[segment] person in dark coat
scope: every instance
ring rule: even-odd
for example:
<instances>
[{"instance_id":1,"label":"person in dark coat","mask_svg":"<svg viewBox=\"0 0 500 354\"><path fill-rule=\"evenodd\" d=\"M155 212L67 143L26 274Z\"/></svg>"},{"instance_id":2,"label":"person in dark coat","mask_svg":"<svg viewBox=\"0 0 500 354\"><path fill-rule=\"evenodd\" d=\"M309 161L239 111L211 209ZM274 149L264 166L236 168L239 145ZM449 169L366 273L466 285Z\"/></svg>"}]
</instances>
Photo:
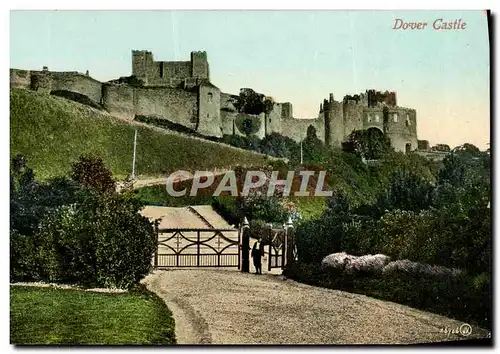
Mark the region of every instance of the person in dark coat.
<instances>
[{"instance_id":1,"label":"person in dark coat","mask_svg":"<svg viewBox=\"0 0 500 354\"><path fill-rule=\"evenodd\" d=\"M252 248L251 254L256 271L256 274L262 274L262 258L264 255L264 247L262 243L262 239L259 239L259 240L255 242Z\"/></svg>"}]
</instances>

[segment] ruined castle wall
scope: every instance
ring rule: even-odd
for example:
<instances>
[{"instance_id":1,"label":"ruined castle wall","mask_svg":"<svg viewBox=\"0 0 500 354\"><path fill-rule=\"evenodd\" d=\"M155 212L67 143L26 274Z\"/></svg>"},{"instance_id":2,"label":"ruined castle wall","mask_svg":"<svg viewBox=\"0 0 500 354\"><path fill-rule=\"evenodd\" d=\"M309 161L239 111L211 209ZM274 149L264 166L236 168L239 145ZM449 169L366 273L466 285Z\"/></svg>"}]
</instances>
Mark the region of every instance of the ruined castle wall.
<instances>
[{"instance_id":1,"label":"ruined castle wall","mask_svg":"<svg viewBox=\"0 0 500 354\"><path fill-rule=\"evenodd\" d=\"M227 135L231 135L235 133L234 121L237 114L236 109L234 106L234 100L233 95L226 93L220 92L220 106L221 110L220 112L221 120L221 124L222 134Z\"/></svg>"},{"instance_id":2,"label":"ruined castle wall","mask_svg":"<svg viewBox=\"0 0 500 354\"><path fill-rule=\"evenodd\" d=\"M325 140L325 121L324 112L320 112L316 121L316 127L315 125L316 130L316 134L318 139L322 141L324 144Z\"/></svg>"},{"instance_id":3,"label":"ruined castle wall","mask_svg":"<svg viewBox=\"0 0 500 354\"><path fill-rule=\"evenodd\" d=\"M225 93L221 92L220 95L220 106L221 110L236 112L236 108L235 108L234 104L236 101L232 94Z\"/></svg>"},{"instance_id":4,"label":"ruined castle wall","mask_svg":"<svg viewBox=\"0 0 500 354\"><path fill-rule=\"evenodd\" d=\"M209 136L222 137L222 128L221 130L222 123L220 113L220 90L216 87L210 84L200 84L198 93L199 111L198 110L199 120L197 131L201 134Z\"/></svg>"},{"instance_id":5,"label":"ruined castle wall","mask_svg":"<svg viewBox=\"0 0 500 354\"><path fill-rule=\"evenodd\" d=\"M344 140L355 130L363 130L363 106L360 104L356 104L355 101L349 100L343 105L344 115Z\"/></svg>"},{"instance_id":6,"label":"ruined castle wall","mask_svg":"<svg viewBox=\"0 0 500 354\"><path fill-rule=\"evenodd\" d=\"M26 87L29 77L29 83L28 87L33 90L45 93L50 93L56 91L65 91L77 93L85 96L96 104L101 104L102 83L86 75L81 74L77 72L61 72L39 71L32 71L20 78L20 72L14 72L14 78L11 77L11 85L13 84L19 87Z\"/></svg>"},{"instance_id":7,"label":"ruined castle wall","mask_svg":"<svg viewBox=\"0 0 500 354\"><path fill-rule=\"evenodd\" d=\"M282 127L282 121L281 117L282 113L282 104L280 103L274 103L273 105L273 109L267 114L266 129L266 134L270 134L274 132L276 133L280 133L281 135Z\"/></svg>"},{"instance_id":8,"label":"ruined castle wall","mask_svg":"<svg viewBox=\"0 0 500 354\"><path fill-rule=\"evenodd\" d=\"M262 139L266 136L265 133L265 115L266 114L262 113L258 115L258 119L260 123L259 126L259 128L256 134L254 135L256 136L260 139Z\"/></svg>"},{"instance_id":9,"label":"ruined castle wall","mask_svg":"<svg viewBox=\"0 0 500 354\"><path fill-rule=\"evenodd\" d=\"M30 88L31 84L31 75L29 70L11 69L10 70L10 88L22 88L26 89Z\"/></svg>"},{"instance_id":10,"label":"ruined castle wall","mask_svg":"<svg viewBox=\"0 0 500 354\"><path fill-rule=\"evenodd\" d=\"M183 87L187 79L187 86L192 87L192 82L188 79L209 79L209 67L206 52L191 52L191 61L154 61L152 52L146 51L132 51L132 74L143 80L146 86L156 86Z\"/></svg>"},{"instance_id":11,"label":"ruined castle wall","mask_svg":"<svg viewBox=\"0 0 500 354\"><path fill-rule=\"evenodd\" d=\"M220 112L221 118L221 122L222 134L227 135L231 135L236 134L235 131L235 126L234 126L237 113L223 110Z\"/></svg>"},{"instance_id":12,"label":"ruined castle wall","mask_svg":"<svg viewBox=\"0 0 500 354\"><path fill-rule=\"evenodd\" d=\"M158 117L163 118L175 123L181 124L194 130L196 129L198 120L198 96L197 92L193 92L164 87L157 88L135 88L135 110L137 115Z\"/></svg>"},{"instance_id":13,"label":"ruined castle wall","mask_svg":"<svg viewBox=\"0 0 500 354\"><path fill-rule=\"evenodd\" d=\"M397 152L398 151L405 152L407 144L411 144L410 150L412 151L418 149L417 128L417 123L416 110L402 107L391 107L388 111L388 121L386 125L386 135L391 139L391 144ZM394 118L394 114L397 114L396 119Z\"/></svg>"},{"instance_id":14,"label":"ruined castle wall","mask_svg":"<svg viewBox=\"0 0 500 354\"><path fill-rule=\"evenodd\" d=\"M290 138L297 142L299 142L305 139L308 127L311 125L318 130L318 124L321 122L317 119L303 119L291 118L293 119L282 120L281 125L281 134Z\"/></svg>"},{"instance_id":15,"label":"ruined castle wall","mask_svg":"<svg viewBox=\"0 0 500 354\"><path fill-rule=\"evenodd\" d=\"M97 104L101 104L102 87L102 83L86 75L62 72L50 72L50 76L52 80L51 91L67 91L79 93L87 97Z\"/></svg>"},{"instance_id":16,"label":"ruined castle wall","mask_svg":"<svg viewBox=\"0 0 500 354\"><path fill-rule=\"evenodd\" d=\"M293 107L291 103L290 102L286 102L281 104L282 106L282 113L281 118L284 119L288 119L293 117Z\"/></svg>"},{"instance_id":17,"label":"ruined castle wall","mask_svg":"<svg viewBox=\"0 0 500 354\"><path fill-rule=\"evenodd\" d=\"M152 86L162 86L177 87L182 84L184 80L191 77L191 62L187 61L159 62L154 61L146 64L147 85Z\"/></svg>"},{"instance_id":18,"label":"ruined castle wall","mask_svg":"<svg viewBox=\"0 0 500 354\"><path fill-rule=\"evenodd\" d=\"M133 120L135 116L134 93L134 88L130 86L126 85L121 85L103 84L102 97L102 103L105 109L110 113L117 116Z\"/></svg>"}]
</instances>

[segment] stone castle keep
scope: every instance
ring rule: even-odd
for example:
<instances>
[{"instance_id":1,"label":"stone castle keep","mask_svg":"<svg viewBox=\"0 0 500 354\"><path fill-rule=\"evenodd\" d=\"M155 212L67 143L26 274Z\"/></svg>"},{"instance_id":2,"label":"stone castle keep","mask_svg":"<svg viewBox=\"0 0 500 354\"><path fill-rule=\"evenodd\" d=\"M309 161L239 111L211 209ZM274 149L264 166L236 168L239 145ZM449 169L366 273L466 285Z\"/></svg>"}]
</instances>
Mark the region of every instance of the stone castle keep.
<instances>
[{"instance_id":1,"label":"stone castle keep","mask_svg":"<svg viewBox=\"0 0 500 354\"><path fill-rule=\"evenodd\" d=\"M88 73L84 74L76 72L51 72L46 67L41 71L10 69L10 86L14 88L24 88L54 94L63 92L78 96L106 109L110 114L132 120L138 116L159 118L184 126L204 135L220 137L224 134L246 135L244 127L246 121L250 120L254 128L251 133L260 138L275 132L299 141L305 138L308 127L313 126L316 130L318 138L331 147L340 146L353 130L374 129L388 137L396 151L408 152L418 148L416 110L397 106L396 92L380 92L372 90L353 96L346 96L340 101L336 101L332 93L320 104L317 119L302 119L294 117L291 102L273 102L272 107L268 112L257 115L251 115L238 112L234 105L238 96L223 92L210 82L209 67L206 52L192 52L189 61L155 61L150 51L133 51L132 53L132 77L142 80L142 84L135 84L123 78L103 83L92 78Z\"/></svg>"}]
</instances>

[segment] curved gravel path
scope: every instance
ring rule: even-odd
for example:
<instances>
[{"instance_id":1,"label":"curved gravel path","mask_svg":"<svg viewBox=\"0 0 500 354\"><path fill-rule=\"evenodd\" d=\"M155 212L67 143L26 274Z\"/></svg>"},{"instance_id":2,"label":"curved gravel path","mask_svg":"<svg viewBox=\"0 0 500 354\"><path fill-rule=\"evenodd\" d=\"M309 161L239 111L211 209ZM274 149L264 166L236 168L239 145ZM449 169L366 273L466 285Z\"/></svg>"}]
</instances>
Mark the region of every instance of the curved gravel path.
<instances>
[{"instance_id":1,"label":"curved gravel path","mask_svg":"<svg viewBox=\"0 0 500 354\"><path fill-rule=\"evenodd\" d=\"M173 313L176 324L176 336L179 344L381 344L405 344L484 337L488 332L478 328L472 328L472 334L466 337L442 332L443 328L458 329L463 323L430 313L356 294L305 285L271 274L258 275L242 273L236 270L214 269L174 269L165 271L156 271L144 279L146 286L163 298Z\"/></svg>"}]
</instances>

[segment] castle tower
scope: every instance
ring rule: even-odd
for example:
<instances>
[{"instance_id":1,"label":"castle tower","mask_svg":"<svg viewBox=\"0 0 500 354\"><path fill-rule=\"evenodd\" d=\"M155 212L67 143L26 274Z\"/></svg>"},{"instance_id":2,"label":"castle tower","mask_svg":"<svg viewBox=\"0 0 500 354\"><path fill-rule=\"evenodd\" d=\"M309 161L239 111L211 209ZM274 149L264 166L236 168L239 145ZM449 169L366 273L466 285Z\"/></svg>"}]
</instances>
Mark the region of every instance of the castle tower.
<instances>
[{"instance_id":1,"label":"castle tower","mask_svg":"<svg viewBox=\"0 0 500 354\"><path fill-rule=\"evenodd\" d=\"M191 70L193 78L205 79L209 79L209 68L206 51L196 51L191 53Z\"/></svg>"},{"instance_id":2,"label":"castle tower","mask_svg":"<svg viewBox=\"0 0 500 354\"><path fill-rule=\"evenodd\" d=\"M343 110L342 103L335 101L332 93L330 93L329 100L324 99L323 106L325 126L325 145L329 147L340 147L344 137L344 127Z\"/></svg>"},{"instance_id":3,"label":"castle tower","mask_svg":"<svg viewBox=\"0 0 500 354\"><path fill-rule=\"evenodd\" d=\"M148 68L153 65L153 57L152 52L147 51L143 50L132 50L132 75L133 75L142 80L147 85L148 72Z\"/></svg>"}]
</instances>

